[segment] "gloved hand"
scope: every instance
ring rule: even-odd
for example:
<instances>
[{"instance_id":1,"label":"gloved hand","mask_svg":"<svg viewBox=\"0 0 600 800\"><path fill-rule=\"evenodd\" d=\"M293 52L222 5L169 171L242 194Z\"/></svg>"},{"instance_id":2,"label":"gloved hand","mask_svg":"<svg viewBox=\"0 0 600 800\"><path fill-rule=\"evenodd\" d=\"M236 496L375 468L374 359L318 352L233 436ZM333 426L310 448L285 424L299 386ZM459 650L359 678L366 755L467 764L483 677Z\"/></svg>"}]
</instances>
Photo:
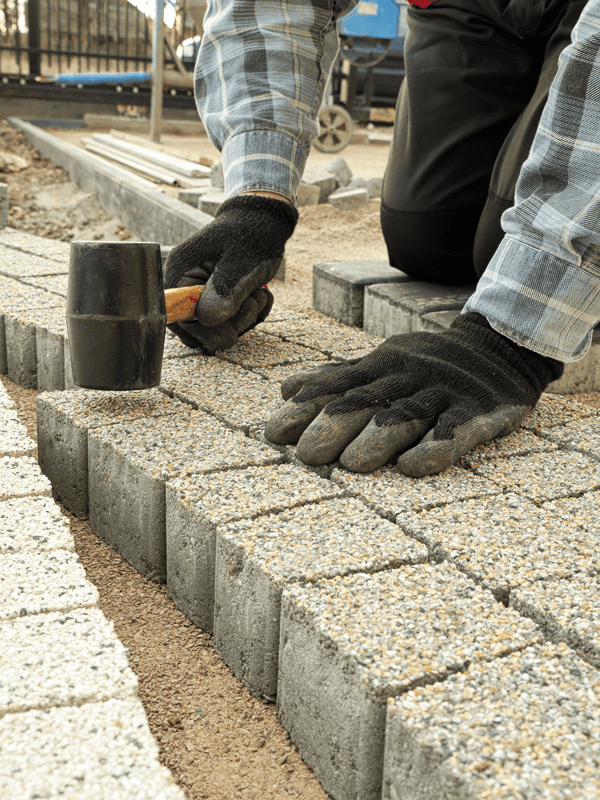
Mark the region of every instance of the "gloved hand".
<instances>
[{"instance_id":1,"label":"gloved hand","mask_svg":"<svg viewBox=\"0 0 600 800\"><path fill-rule=\"evenodd\" d=\"M296 455L309 466L330 463L338 458L347 470L364 473L375 470L400 454L397 463L401 472L414 478L439 472L454 464L466 453L477 445L512 432L535 405L547 385L563 373L563 363L518 346L493 330L484 317L474 312L458 317L448 331L441 333L418 332L390 337L367 356L348 364L329 365L310 373L296 373L282 384L282 395L287 401L268 421L265 432L267 440L280 444L298 443Z\"/></svg>"},{"instance_id":2,"label":"gloved hand","mask_svg":"<svg viewBox=\"0 0 600 800\"><path fill-rule=\"evenodd\" d=\"M241 335L268 317L273 303L273 295L264 286L277 274L284 252L285 243L293 233L298 217L296 208L283 201L255 195L239 195L224 202L218 210L213 222L174 248L166 261L165 288L206 284L195 309L197 321L173 323L169 326L187 346L213 351L232 347Z\"/></svg>"}]
</instances>

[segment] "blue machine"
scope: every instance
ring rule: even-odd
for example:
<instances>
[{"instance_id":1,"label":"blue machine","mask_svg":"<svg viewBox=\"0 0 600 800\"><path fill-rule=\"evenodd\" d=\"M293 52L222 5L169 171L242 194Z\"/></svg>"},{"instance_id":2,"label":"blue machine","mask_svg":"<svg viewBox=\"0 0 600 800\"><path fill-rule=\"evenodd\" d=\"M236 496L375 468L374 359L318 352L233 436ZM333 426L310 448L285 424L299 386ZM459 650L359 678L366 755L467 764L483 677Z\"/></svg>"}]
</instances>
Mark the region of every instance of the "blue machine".
<instances>
[{"instance_id":1,"label":"blue machine","mask_svg":"<svg viewBox=\"0 0 600 800\"><path fill-rule=\"evenodd\" d=\"M390 40L399 35L400 31L400 0L361 0L354 10L340 20L338 26L339 33L343 36L362 37Z\"/></svg>"}]
</instances>

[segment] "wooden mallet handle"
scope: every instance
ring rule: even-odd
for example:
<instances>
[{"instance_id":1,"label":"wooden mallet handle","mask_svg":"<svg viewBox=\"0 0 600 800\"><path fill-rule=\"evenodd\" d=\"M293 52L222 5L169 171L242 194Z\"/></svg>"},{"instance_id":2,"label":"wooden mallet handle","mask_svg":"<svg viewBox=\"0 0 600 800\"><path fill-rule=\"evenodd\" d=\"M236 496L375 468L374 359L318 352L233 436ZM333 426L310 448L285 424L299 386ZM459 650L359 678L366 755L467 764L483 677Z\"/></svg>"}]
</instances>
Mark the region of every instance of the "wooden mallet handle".
<instances>
[{"instance_id":1,"label":"wooden mallet handle","mask_svg":"<svg viewBox=\"0 0 600 800\"><path fill-rule=\"evenodd\" d=\"M194 319L194 310L197 302L203 290L203 285L192 286L169 289L165 290L165 298L167 317L167 323Z\"/></svg>"}]
</instances>

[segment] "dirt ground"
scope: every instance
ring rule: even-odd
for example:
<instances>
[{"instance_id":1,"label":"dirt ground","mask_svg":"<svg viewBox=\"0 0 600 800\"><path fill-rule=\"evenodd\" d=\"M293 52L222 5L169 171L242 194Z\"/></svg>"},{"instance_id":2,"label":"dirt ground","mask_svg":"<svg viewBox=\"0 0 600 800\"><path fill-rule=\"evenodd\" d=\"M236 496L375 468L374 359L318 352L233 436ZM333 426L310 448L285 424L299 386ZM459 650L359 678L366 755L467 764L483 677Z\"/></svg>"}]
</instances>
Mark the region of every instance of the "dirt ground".
<instances>
[{"instance_id":1,"label":"dirt ground","mask_svg":"<svg viewBox=\"0 0 600 800\"><path fill-rule=\"evenodd\" d=\"M102 611L114 622L117 634L130 653L130 662L140 681L139 694L160 749L160 758L191 799L224 800L235 798L270 800L288 797L316 800L327 798L324 791L299 756L274 714L274 707L256 700L224 665L212 647L211 638L192 625L169 601L164 587L146 581L107 545L97 539L85 521L78 520L65 511L71 522L77 550L90 580L98 587ZM20 134L0 119L0 180L9 184L10 226L53 239L128 239L132 234L103 210L96 198L78 190L63 170L42 159ZM312 265L320 261L375 260L388 257L379 227L379 202L373 199L365 208L343 213L326 204L301 209L298 227L286 250L286 281L271 284L277 304L302 311L337 325L312 309ZM354 173L367 178L383 174L387 148L368 148L351 147L343 152ZM36 439L35 391L24 389L1 377L32 437ZM216 154L209 141L186 143L198 155ZM600 407L600 394L575 396L581 401ZM176 137L163 137L167 145L180 146ZM315 153L310 158L320 164L329 157Z\"/></svg>"}]
</instances>

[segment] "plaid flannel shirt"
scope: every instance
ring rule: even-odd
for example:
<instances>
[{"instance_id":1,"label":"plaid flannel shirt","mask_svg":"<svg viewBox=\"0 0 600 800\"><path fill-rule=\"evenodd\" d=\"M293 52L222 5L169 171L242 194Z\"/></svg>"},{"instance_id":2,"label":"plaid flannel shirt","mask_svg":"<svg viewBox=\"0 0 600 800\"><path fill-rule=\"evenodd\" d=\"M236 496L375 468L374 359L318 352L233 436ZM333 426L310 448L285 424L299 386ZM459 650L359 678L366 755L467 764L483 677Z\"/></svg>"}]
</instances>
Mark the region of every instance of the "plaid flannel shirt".
<instances>
[{"instance_id":1,"label":"plaid flannel shirt","mask_svg":"<svg viewBox=\"0 0 600 800\"><path fill-rule=\"evenodd\" d=\"M600 0L590 0L572 34L572 44L565 49L530 155L523 167L517 187L515 206L502 217L505 237L464 310L481 312L498 332L534 351L567 362L583 358L591 342L592 329L600 320ZM311 144L318 131L317 118L329 72L338 48L337 19L357 5L355 0L211 0L196 72L196 97L200 114L213 142L222 150L227 197L248 190L272 190L294 201ZM436 0L412 0L413 4L423 8Z\"/></svg>"}]
</instances>

